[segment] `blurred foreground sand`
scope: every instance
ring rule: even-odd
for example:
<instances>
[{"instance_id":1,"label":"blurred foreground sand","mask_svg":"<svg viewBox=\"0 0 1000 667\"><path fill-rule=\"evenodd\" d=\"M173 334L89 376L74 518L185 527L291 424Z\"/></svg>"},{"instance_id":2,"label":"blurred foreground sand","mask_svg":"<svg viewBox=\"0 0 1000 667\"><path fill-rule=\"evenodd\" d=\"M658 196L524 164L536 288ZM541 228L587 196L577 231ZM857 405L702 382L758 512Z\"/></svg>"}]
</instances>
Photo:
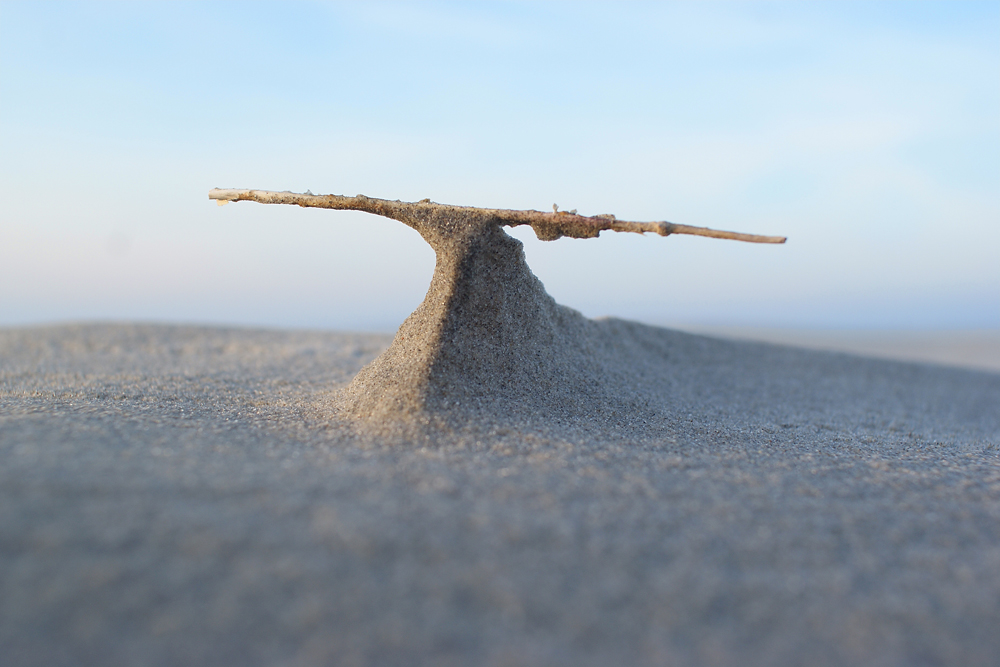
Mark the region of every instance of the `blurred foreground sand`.
<instances>
[{"instance_id":1,"label":"blurred foreground sand","mask_svg":"<svg viewBox=\"0 0 1000 667\"><path fill-rule=\"evenodd\" d=\"M119 665L594 665L996 665L1000 640L1000 374L716 339L638 325L623 325L647 352L630 371L642 377L657 419L603 429L599 422L477 423L469 433L393 443L358 437L330 411L332 395L389 344L389 336L141 325L92 325L0 330L0 661L4 666Z\"/></svg>"}]
</instances>

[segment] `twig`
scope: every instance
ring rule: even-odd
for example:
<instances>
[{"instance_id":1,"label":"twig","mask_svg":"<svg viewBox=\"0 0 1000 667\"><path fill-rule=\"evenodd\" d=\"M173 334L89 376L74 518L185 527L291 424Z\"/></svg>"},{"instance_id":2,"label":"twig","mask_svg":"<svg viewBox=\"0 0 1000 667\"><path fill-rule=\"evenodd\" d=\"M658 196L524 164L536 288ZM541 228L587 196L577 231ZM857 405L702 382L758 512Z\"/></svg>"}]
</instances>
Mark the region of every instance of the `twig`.
<instances>
[{"instance_id":1,"label":"twig","mask_svg":"<svg viewBox=\"0 0 1000 667\"><path fill-rule=\"evenodd\" d=\"M603 230L640 233L651 232L663 236L674 234L692 235L757 243L781 244L787 237L754 235L664 222L637 222L619 221L612 215L584 216L569 212L544 212L532 210L491 209L440 204L432 202L428 199L413 203L372 198L364 196L317 195L257 190L214 189L209 192L209 199L218 201L220 205L232 201L251 201L268 204L288 204L308 207L362 211L387 217L411 224L414 217L423 217L429 213L444 211L455 213L465 212L478 217L485 216L495 219L498 224L508 226L530 225L540 240L554 240L564 236L576 238L594 238Z\"/></svg>"}]
</instances>

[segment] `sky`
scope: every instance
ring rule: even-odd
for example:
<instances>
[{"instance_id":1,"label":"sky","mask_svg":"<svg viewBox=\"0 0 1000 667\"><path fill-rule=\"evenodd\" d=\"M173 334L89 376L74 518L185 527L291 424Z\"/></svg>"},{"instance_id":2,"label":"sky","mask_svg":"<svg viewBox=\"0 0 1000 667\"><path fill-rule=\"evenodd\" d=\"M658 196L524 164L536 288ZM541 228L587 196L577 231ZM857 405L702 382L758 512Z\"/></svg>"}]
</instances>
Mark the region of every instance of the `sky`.
<instances>
[{"instance_id":1,"label":"sky","mask_svg":"<svg viewBox=\"0 0 1000 667\"><path fill-rule=\"evenodd\" d=\"M529 228L510 230L524 243L529 265L556 300L591 317L612 316L661 325L918 330L1000 328L1000 2L360 3L4 2L0 2L0 327L82 321L144 321L392 332L424 298L435 255L412 229L368 214L239 203L219 208L206 197L212 187L305 191L514 209L569 210L789 237L781 247L699 238L605 233L598 239L538 242Z\"/></svg>"}]
</instances>

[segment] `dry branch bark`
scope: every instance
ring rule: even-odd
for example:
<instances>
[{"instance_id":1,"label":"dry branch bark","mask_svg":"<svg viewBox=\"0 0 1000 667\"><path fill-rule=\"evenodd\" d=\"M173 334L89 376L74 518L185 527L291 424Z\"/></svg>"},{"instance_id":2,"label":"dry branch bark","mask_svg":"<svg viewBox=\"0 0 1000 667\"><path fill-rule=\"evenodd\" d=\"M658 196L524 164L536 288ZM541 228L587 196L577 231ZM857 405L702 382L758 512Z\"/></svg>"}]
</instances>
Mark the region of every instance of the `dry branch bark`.
<instances>
[{"instance_id":1,"label":"dry branch bark","mask_svg":"<svg viewBox=\"0 0 1000 667\"><path fill-rule=\"evenodd\" d=\"M500 225L514 227L522 225L530 225L540 240L555 240L562 237L583 238L597 237L602 230L640 233L651 232L663 236L674 234L692 235L757 243L785 243L786 237L747 234L665 222L635 222L618 220L612 215L583 216L573 212L494 209L438 204L427 199L417 202L406 202L380 199L364 196L318 195L243 189L212 189L209 194L210 199L217 200L220 204L231 201L250 201L269 204L288 204L308 207L362 211L394 219L420 230L418 222L445 213L452 214L463 213L479 218L488 218Z\"/></svg>"}]
</instances>

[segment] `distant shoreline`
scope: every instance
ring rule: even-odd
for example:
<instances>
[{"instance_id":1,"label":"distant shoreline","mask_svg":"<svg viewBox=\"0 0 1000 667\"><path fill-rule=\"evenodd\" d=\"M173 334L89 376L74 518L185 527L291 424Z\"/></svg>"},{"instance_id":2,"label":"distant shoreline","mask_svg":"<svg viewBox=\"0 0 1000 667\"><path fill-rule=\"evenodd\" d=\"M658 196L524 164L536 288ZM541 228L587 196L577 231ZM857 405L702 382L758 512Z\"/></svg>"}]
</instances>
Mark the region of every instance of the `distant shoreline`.
<instances>
[{"instance_id":1,"label":"distant shoreline","mask_svg":"<svg viewBox=\"0 0 1000 667\"><path fill-rule=\"evenodd\" d=\"M752 341L851 354L882 359L933 364L996 372L1000 372L1000 329L917 331L879 330L847 330L706 326L673 325L672 327L687 332L727 339Z\"/></svg>"}]
</instances>

